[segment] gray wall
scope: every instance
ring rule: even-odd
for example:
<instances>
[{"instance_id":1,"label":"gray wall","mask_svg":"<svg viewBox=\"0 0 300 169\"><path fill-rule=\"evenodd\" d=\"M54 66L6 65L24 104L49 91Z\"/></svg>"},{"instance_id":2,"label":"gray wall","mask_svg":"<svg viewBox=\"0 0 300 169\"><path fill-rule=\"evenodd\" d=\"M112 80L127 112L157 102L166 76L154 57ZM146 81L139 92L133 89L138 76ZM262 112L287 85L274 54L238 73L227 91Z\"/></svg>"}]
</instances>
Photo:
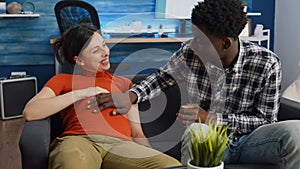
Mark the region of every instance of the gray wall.
<instances>
[{"instance_id":1,"label":"gray wall","mask_svg":"<svg viewBox=\"0 0 300 169\"><path fill-rule=\"evenodd\" d=\"M299 0L276 0L275 11L275 16L274 51L280 58L282 62L283 79L282 80L282 91L293 81L300 75L300 66L298 65L300 61L300 24L299 20L300 12L299 10L300 2Z\"/></svg>"}]
</instances>

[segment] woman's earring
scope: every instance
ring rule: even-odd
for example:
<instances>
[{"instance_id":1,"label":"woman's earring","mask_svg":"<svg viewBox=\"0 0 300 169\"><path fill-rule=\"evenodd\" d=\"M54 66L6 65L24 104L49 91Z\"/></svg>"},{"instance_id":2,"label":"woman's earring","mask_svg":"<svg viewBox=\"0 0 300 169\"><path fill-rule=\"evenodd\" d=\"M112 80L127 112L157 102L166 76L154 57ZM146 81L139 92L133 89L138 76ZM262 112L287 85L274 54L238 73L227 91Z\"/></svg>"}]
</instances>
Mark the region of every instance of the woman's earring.
<instances>
[{"instance_id":1,"label":"woman's earring","mask_svg":"<svg viewBox=\"0 0 300 169\"><path fill-rule=\"evenodd\" d=\"M84 64L79 60L78 56L74 56L73 59L75 62L77 64L81 66Z\"/></svg>"}]
</instances>

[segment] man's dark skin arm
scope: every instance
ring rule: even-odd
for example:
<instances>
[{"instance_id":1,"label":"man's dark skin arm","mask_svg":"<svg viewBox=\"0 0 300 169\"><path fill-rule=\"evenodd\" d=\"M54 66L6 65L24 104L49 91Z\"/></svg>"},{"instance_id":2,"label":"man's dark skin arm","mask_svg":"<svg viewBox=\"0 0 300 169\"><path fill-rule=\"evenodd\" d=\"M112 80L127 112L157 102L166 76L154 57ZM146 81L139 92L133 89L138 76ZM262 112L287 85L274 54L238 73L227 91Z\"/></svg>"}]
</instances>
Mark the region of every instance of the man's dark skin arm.
<instances>
[{"instance_id":1,"label":"man's dark skin arm","mask_svg":"<svg viewBox=\"0 0 300 169\"><path fill-rule=\"evenodd\" d=\"M124 114L128 112L132 104L141 101L138 99L146 100L157 94L161 91L167 88L176 84L178 80L182 80L185 78L182 74L182 68L186 68L186 63L182 56L181 58L183 47L190 43L188 42L181 46L179 51L174 53L171 58L168 62L164 67L164 68L148 76L144 81L140 81L136 86L126 92L122 94L110 93L104 93L96 95L90 102L87 107L91 109L96 109L95 112L102 110L106 108L117 108L113 114ZM135 90L139 88L141 90ZM176 79L173 78L176 77Z\"/></svg>"},{"instance_id":2,"label":"man's dark skin arm","mask_svg":"<svg viewBox=\"0 0 300 169\"><path fill-rule=\"evenodd\" d=\"M114 115L121 114L126 114L129 110L133 103L134 104L137 100L137 96L134 92L130 91L126 92L122 94L110 93L102 93L97 95L92 99L90 100L88 104L88 108L93 109L95 113L100 111L106 108L116 108L116 111L111 112L113 116ZM196 118L196 120L194 116L191 122L195 122L195 119L197 122L197 119L201 119L201 123L205 123L207 119L208 113L209 112L207 112L201 108L200 108L198 112L198 114ZM180 119L186 122L189 120L188 115L190 114L188 113L178 113L178 119Z\"/></svg>"},{"instance_id":3,"label":"man's dark skin arm","mask_svg":"<svg viewBox=\"0 0 300 169\"><path fill-rule=\"evenodd\" d=\"M136 103L137 99L137 95L133 92L132 91L128 91L126 92L121 94L111 93L102 93L97 95L91 99L88 103L88 108L90 109L94 109L93 113L94 112L97 112L107 108L116 108L116 111L114 111L113 110L112 115L121 114L126 114L129 110L132 105L132 104Z\"/></svg>"}]
</instances>

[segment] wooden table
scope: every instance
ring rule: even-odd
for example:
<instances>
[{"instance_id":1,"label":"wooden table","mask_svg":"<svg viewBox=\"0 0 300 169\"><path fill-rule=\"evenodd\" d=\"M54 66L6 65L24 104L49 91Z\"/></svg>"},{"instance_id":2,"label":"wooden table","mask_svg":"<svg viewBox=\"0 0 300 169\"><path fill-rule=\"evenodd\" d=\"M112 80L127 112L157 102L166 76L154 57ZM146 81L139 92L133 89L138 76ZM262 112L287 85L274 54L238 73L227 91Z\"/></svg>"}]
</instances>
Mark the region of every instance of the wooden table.
<instances>
[{"instance_id":1,"label":"wooden table","mask_svg":"<svg viewBox=\"0 0 300 169\"><path fill-rule=\"evenodd\" d=\"M190 34L183 35L181 34L170 33L169 32L168 37L159 37L159 35L156 35L152 37L109 37L109 33L108 35L103 35L104 39L105 39L106 43L169 43L184 42L188 40L192 39L192 35ZM52 35L50 38L50 44L53 44L58 36Z\"/></svg>"},{"instance_id":2,"label":"wooden table","mask_svg":"<svg viewBox=\"0 0 300 169\"><path fill-rule=\"evenodd\" d=\"M154 35L156 36L150 37L110 37L109 34L103 35L103 36L105 40L108 45L121 44L140 44L159 43L179 43L187 41L193 38L192 35L193 34L185 34L167 33L168 37L161 37L157 34ZM60 73L61 71L61 67L57 60L55 60L55 70L56 74ZM51 36L50 37L50 44L54 44L54 43L58 36L57 35L53 35Z\"/></svg>"}]
</instances>

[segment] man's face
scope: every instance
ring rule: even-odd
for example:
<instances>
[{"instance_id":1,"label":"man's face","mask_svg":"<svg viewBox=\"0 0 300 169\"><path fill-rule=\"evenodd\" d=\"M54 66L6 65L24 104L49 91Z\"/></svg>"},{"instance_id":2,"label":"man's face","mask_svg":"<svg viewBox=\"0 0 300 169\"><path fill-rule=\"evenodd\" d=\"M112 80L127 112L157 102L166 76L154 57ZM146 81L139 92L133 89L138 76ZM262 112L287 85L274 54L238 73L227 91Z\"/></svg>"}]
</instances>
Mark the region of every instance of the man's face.
<instances>
[{"instance_id":1,"label":"man's face","mask_svg":"<svg viewBox=\"0 0 300 169\"><path fill-rule=\"evenodd\" d=\"M222 43L223 43L222 39L208 33L204 27L200 29L197 26L193 25L192 28L192 32L193 30L194 37L190 45L193 50L200 58L202 60L210 61L215 63L215 65L220 63L220 58L222 61L222 55L223 47Z\"/></svg>"}]
</instances>

